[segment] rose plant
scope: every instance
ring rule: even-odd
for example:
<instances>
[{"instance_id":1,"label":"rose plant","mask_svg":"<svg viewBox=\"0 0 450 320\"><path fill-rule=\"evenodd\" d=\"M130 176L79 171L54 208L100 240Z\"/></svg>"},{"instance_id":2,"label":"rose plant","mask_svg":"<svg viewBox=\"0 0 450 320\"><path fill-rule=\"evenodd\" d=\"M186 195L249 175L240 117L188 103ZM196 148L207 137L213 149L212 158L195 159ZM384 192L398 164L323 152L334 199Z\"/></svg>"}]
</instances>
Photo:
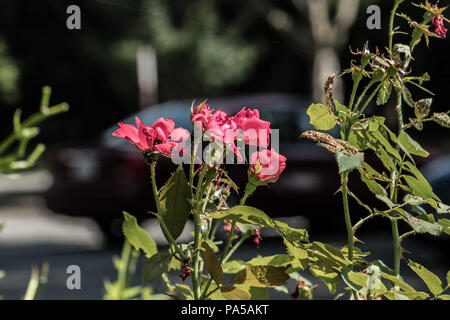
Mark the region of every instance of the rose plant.
<instances>
[{"instance_id":1,"label":"rose plant","mask_svg":"<svg viewBox=\"0 0 450 320\"><path fill-rule=\"evenodd\" d=\"M235 115L231 116L220 110L215 111L205 102L191 109L193 128L202 132L208 144L203 153L204 159L196 165L197 144L191 144L190 133L184 128L175 128L173 120L160 118L152 126L144 125L136 118L137 127L122 123L113 135L127 140L138 148L149 165L156 210L155 214L170 248L165 252L159 251L154 241L138 224L133 216L124 212L123 231L127 242L136 250L142 250L147 259L142 271L143 282L148 283L161 276L167 284L167 296L177 298L206 299L247 299L265 297L267 288L283 286L289 278L290 264L294 256L284 254L250 260L246 262L231 259L232 255L245 240L251 240L259 247L261 238L260 228L274 228L293 249L296 242L308 242L307 230L291 228L283 222L272 219L259 209L244 205L246 201L260 186L276 183L286 166L286 158L270 147L270 123L261 119L258 110L244 108ZM248 164L248 181L238 206L230 207L227 201L232 189L239 193L237 185L229 177L221 160L228 152L239 162ZM156 166L158 157L179 155L191 150L190 164L185 169L181 163L163 187L156 186ZM195 223L194 241L185 245L176 242L191 214ZM215 238L217 230L222 224L228 236L218 257L220 243ZM167 276L168 270L179 269L180 283L173 285ZM244 145L252 146L254 150L246 160ZM113 284L109 283L106 292L112 292ZM224 274L232 274L231 279L226 281ZM191 286L185 285L190 277ZM122 292L126 292L126 286L122 285Z\"/></svg>"},{"instance_id":2,"label":"rose plant","mask_svg":"<svg viewBox=\"0 0 450 320\"><path fill-rule=\"evenodd\" d=\"M359 64L354 63L342 74L351 74L353 82L352 92L348 103L344 105L334 100L333 95L334 74L325 83L325 104L313 104L308 111L311 121L317 131L303 132L302 137L315 141L335 155L338 165L341 182L340 192L342 196L345 221L347 228L347 246L333 256L332 263L320 260L311 266L320 270L316 275L328 284L331 292L335 293L339 277L343 280L354 299L380 299L384 296L389 299L450 299L444 292L450 288L450 271L447 275L447 286L443 286L438 276L412 260L408 260L408 266L425 282L431 293L419 292L403 281L400 273L401 261L407 251L401 246L404 239L419 233L425 233L437 236L450 233L450 220L442 217L450 212L450 207L441 201L415 164L415 157L426 157L430 154L414 140L408 130L415 129L420 133L424 127L424 123L432 121L444 127L450 128L449 112L431 114L432 92L424 87L423 83L430 80L428 73L421 75L412 75L413 51L424 38L428 47L430 37L445 39L447 30L442 21L450 21L442 15L445 9L427 2L415 5L425 11L422 22L418 23L405 14L397 13L402 0L395 0L391 14L386 52L371 51L368 44L352 54L360 58ZM364 259L368 255L355 246L357 229L375 217L387 218L391 223L393 246L394 265L392 269L379 260L369 261ZM391 95L395 95L398 131L394 133L383 116L367 114L366 109L375 98L378 106L386 105ZM367 187L380 202L381 207L372 208L363 203L349 187L348 176L355 171ZM396 16L404 19L412 30L409 44L397 43L393 41L395 35L407 34L394 25ZM352 223L349 208L349 196L368 211L368 215L356 223ZM373 169L377 163L368 164L365 155L371 153L376 155L383 170ZM422 90L429 98L416 100L410 90L412 86ZM337 125L340 129L340 140L324 132L332 129ZM400 236L398 225L403 222L411 229ZM381 280L386 280L391 283L391 289L387 288ZM357 97L358 88L365 82L365 86ZM406 113L410 114L408 123L404 121ZM405 111L404 105L410 108Z\"/></svg>"},{"instance_id":3,"label":"rose plant","mask_svg":"<svg viewBox=\"0 0 450 320\"><path fill-rule=\"evenodd\" d=\"M347 230L347 245L341 248L317 241L310 242L307 230L290 228L287 224L269 217L261 210L246 205L246 200L261 186L276 183L286 166L287 159L278 153L271 140L275 131L268 122L261 119L259 110L244 108L233 117L220 110L215 111L205 102L190 110L194 133L200 130L208 143L202 161L197 162L198 146L185 129L177 128L171 119L160 119L150 126L144 125L136 118L137 127L122 123L112 135L127 139L140 150L149 166L157 217L169 247L167 251L159 251L153 239L138 224L133 216L124 212L123 232L127 241L124 248L143 251L147 259L142 271L144 285L162 276L167 288L165 296L176 299L268 299L267 287L288 293L285 283L291 278L298 284L290 296L294 299L312 299L316 286L302 275L306 270L325 283L331 293L354 300L407 299L449 299L450 271L444 285L439 277L421 265L409 259L407 266L425 282L430 292L417 291L401 277L401 259L407 251L401 246L403 240L418 233L425 233L437 236L450 233L450 220L443 217L450 212L450 207L442 202L416 166L415 157L426 157L430 154L413 138L412 128L422 132L425 123L434 122L450 128L449 113L431 113L432 98L415 99L409 88L413 86L433 97L432 92L422 85L431 78L427 74L412 76L413 51L423 39L428 46L430 37L446 38L444 9L427 2L415 5L425 11L422 22L418 23L398 10L403 0L394 0L394 7L391 13L386 53L376 49L371 51L368 43L352 54L359 58L359 63L352 61L350 68L342 72L352 76L353 86L349 100L345 105L335 101L333 94L334 74L325 83L325 104L312 104L307 112L315 130L302 133L301 137L313 140L335 156L341 181L339 192L342 196L344 222ZM375 217L385 218L391 222L394 263L391 267L356 246L358 229ZM260 228L273 228L281 237L287 252L245 261L230 259L244 241L251 240L259 247L261 238ZM236 185L229 177L221 160L230 154L239 162L248 166L248 181L238 206L229 206L230 190L239 191ZM190 153L191 158L187 169L181 163L164 186L156 186L156 164L159 156L179 157ZM367 108L375 98L378 106L387 105L391 95L395 96L398 132L389 127L384 116L368 114ZM351 188L348 175L356 173L379 202L377 208L366 205ZM127 288L127 281L119 281L106 287L115 290L113 297L129 298L138 295L140 288ZM394 36L406 33L394 26L396 16L404 19L412 30L410 44L394 43ZM176 242L191 214L195 222L194 241L182 244ZM349 207L350 198L366 210L369 214L353 224ZM126 264L129 259L125 256L115 262L122 280L127 277ZM228 237L224 244L215 240L216 231L222 224ZM172 284L168 276L169 270L179 270L180 283ZM398 223L405 223L411 229L403 235L399 233ZM337 126L340 130L340 139L326 133ZM410 109L409 123L405 122L405 103ZM376 155L377 163L369 163L368 153ZM243 145L252 150L247 158ZM144 298L156 298L148 291ZM343 292L337 290L343 281ZM225 274L232 275L226 281Z\"/></svg>"}]
</instances>

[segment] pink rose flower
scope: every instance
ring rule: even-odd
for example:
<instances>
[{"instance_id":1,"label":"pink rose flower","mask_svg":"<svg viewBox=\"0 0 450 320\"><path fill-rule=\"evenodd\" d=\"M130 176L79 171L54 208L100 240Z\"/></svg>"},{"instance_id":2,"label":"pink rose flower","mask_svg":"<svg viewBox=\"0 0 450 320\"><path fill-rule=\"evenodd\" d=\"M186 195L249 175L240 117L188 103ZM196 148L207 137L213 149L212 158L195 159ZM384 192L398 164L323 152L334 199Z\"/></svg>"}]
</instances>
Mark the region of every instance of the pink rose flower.
<instances>
[{"instance_id":1,"label":"pink rose flower","mask_svg":"<svg viewBox=\"0 0 450 320\"><path fill-rule=\"evenodd\" d=\"M197 122L201 123L201 129L205 128L212 113L212 111L208 104L203 103L195 107L192 113L191 118L192 123L194 124Z\"/></svg>"},{"instance_id":2,"label":"pink rose flower","mask_svg":"<svg viewBox=\"0 0 450 320\"><path fill-rule=\"evenodd\" d=\"M256 176L257 181L260 183L264 183L275 182L280 176L286 167L286 158L278 153L272 149L267 149L260 152L254 152L251 157L250 168L252 176Z\"/></svg>"},{"instance_id":3,"label":"pink rose flower","mask_svg":"<svg viewBox=\"0 0 450 320\"><path fill-rule=\"evenodd\" d=\"M114 136L126 139L142 151L149 152L158 152L168 156L170 156L174 148L180 152L179 143L187 139L190 134L185 128L174 128L175 124L173 120L169 118L168 119L160 118L151 126L145 126L138 117L135 117L137 128L129 124L120 123L118 124L120 128L113 133Z\"/></svg>"},{"instance_id":4,"label":"pink rose flower","mask_svg":"<svg viewBox=\"0 0 450 320\"><path fill-rule=\"evenodd\" d=\"M259 109L246 109L244 106L232 119L236 124L238 128L242 129L244 138L247 144L262 147L267 148L269 144L270 122L261 120L260 118Z\"/></svg>"},{"instance_id":5,"label":"pink rose flower","mask_svg":"<svg viewBox=\"0 0 450 320\"><path fill-rule=\"evenodd\" d=\"M237 157L239 161L243 161L243 158L236 145L235 146L236 132L237 126L233 119L228 116L225 112L219 110L214 112L208 120L205 128L207 133L214 141L220 145L225 145L229 149L233 151Z\"/></svg>"}]
</instances>

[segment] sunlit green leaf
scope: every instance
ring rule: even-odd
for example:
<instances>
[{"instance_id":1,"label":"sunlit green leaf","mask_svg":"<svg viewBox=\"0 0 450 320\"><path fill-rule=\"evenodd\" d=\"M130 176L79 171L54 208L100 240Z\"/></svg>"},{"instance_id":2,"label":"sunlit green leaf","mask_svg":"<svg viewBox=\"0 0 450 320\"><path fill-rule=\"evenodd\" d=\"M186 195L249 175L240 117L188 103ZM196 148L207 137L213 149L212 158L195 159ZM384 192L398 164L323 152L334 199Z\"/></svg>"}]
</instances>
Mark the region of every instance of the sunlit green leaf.
<instances>
[{"instance_id":1,"label":"sunlit green leaf","mask_svg":"<svg viewBox=\"0 0 450 320\"><path fill-rule=\"evenodd\" d=\"M411 269L422 279L434 296L436 296L442 293L442 283L440 279L433 273L421 265L410 260L408 264Z\"/></svg>"},{"instance_id":2,"label":"sunlit green leaf","mask_svg":"<svg viewBox=\"0 0 450 320\"><path fill-rule=\"evenodd\" d=\"M130 244L137 250L142 249L144 252L147 258L149 258L155 254L156 254L158 250L155 242L146 231L139 226L135 217L131 215L126 212L123 212L124 218L125 219L123 223L122 228L124 235Z\"/></svg>"},{"instance_id":3,"label":"sunlit green leaf","mask_svg":"<svg viewBox=\"0 0 450 320\"><path fill-rule=\"evenodd\" d=\"M251 296L250 292L247 291L243 289L231 286L224 286L220 288L221 293L224 298L228 300L250 300Z\"/></svg>"},{"instance_id":4,"label":"sunlit green leaf","mask_svg":"<svg viewBox=\"0 0 450 320\"><path fill-rule=\"evenodd\" d=\"M404 131L399 135L398 140L399 142L401 147L406 151L411 154L416 155L423 157L428 157L429 153L425 150L414 140L405 132Z\"/></svg>"},{"instance_id":5,"label":"sunlit green leaf","mask_svg":"<svg viewBox=\"0 0 450 320\"><path fill-rule=\"evenodd\" d=\"M241 284L258 287L274 287L279 286L285 284L289 277L289 276L286 272L286 267L260 266L251 266L253 267L248 267L234 275L231 281L232 283Z\"/></svg>"},{"instance_id":6,"label":"sunlit green leaf","mask_svg":"<svg viewBox=\"0 0 450 320\"><path fill-rule=\"evenodd\" d=\"M219 285L224 281L224 275L220 261L219 261L214 252L209 246L206 241L203 241L201 245L202 250L200 252L202 258L206 269L215 282Z\"/></svg>"},{"instance_id":7,"label":"sunlit green leaf","mask_svg":"<svg viewBox=\"0 0 450 320\"><path fill-rule=\"evenodd\" d=\"M183 170L183 167L180 165L168 181L165 186L162 187L160 194L161 216L175 241L180 235L184 228L190 212L191 206L188 200L191 196L191 190Z\"/></svg>"},{"instance_id":8,"label":"sunlit green leaf","mask_svg":"<svg viewBox=\"0 0 450 320\"><path fill-rule=\"evenodd\" d=\"M335 127L336 123L335 117L331 114L329 109L325 105L321 104L313 104L308 108L307 113L310 118L310 122L316 130L322 130L327 131L332 129Z\"/></svg>"}]
</instances>

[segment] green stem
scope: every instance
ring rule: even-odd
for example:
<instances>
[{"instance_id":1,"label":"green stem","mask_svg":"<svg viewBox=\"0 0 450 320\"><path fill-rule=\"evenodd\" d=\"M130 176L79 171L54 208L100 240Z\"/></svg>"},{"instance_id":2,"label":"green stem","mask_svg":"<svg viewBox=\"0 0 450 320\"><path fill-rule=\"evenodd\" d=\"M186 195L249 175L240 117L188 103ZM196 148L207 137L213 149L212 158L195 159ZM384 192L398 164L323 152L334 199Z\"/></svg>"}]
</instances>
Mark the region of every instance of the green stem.
<instances>
[{"instance_id":1,"label":"green stem","mask_svg":"<svg viewBox=\"0 0 450 320\"><path fill-rule=\"evenodd\" d=\"M232 220L231 230L230 231L227 242L221 257L220 260L221 265L224 261L224 260L227 255L228 251L231 247L232 242L234 235L235 229L237 222L236 220ZM245 205L245 203L248 197L256 190L257 186L249 182L248 182L246 186L245 192L240 202L240 206ZM211 277L208 281L206 286L199 300L203 300L207 294L207 293L212 282L212 278Z\"/></svg>"},{"instance_id":2,"label":"green stem","mask_svg":"<svg viewBox=\"0 0 450 320\"><path fill-rule=\"evenodd\" d=\"M155 169L158 155L154 153L151 157L150 170L151 168L151 177L153 193L157 212L157 216L161 227L169 242L175 249L182 259L185 260L185 256L180 248L176 243L172 235L167 227L163 218L162 218L160 205L158 189L157 189Z\"/></svg>"},{"instance_id":3,"label":"green stem","mask_svg":"<svg viewBox=\"0 0 450 320\"><path fill-rule=\"evenodd\" d=\"M251 236L247 234L245 235L243 235L239 240L231 249L226 256L222 262L224 265L231 257L242 244L246 240Z\"/></svg>"},{"instance_id":4,"label":"green stem","mask_svg":"<svg viewBox=\"0 0 450 320\"><path fill-rule=\"evenodd\" d=\"M387 74L381 81L380 83L372 93L366 101L364 105L361 108L358 114L358 116L360 116L362 115L369 104L373 99L381 88L383 86L384 82L388 77Z\"/></svg>"},{"instance_id":5,"label":"green stem","mask_svg":"<svg viewBox=\"0 0 450 320\"><path fill-rule=\"evenodd\" d=\"M353 230L351 221L349 208L348 201L348 172L345 172L341 174L341 186L343 201L343 206L344 210L345 220L347 231L347 239L348 253L348 257L351 262L353 262Z\"/></svg>"},{"instance_id":6,"label":"green stem","mask_svg":"<svg viewBox=\"0 0 450 320\"><path fill-rule=\"evenodd\" d=\"M367 85L364 89L363 91L359 97L355 106L355 110L357 110L358 107L362 101L362 100L366 95L368 91L376 82L377 81L372 79Z\"/></svg>"},{"instance_id":7,"label":"green stem","mask_svg":"<svg viewBox=\"0 0 450 320\"><path fill-rule=\"evenodd\" d=\"M361 80L359 77L357 81L354 81L351 95L348 109L351 111L353 110L353 106L354 100L356 96L357 90L361 81Z\"/></svg>"},{"instance_id":8,"label":"green stem","mask_svg":"<svg viewBox=\"0 0 450 320\"><path fill-rule=\"evenodd\" d=\"M121 260L121 267L119 270L118 277L118 281L120 288L120 296L122 299L122 294L125 289L126 289L127 285L127 272L130 259L131 251L131 247L130 243L126 240L125 241L122 249Z\"/></svg>"},{"instance_id":9,"label":"green stem","mask_svg":"<svg viewBox=\"0 0 450 320\"><path fill-rule=\"evenodd\" d=\"M394 6L391 12L389 24L389 31L388 35L389 39L388 38L389 48L389 53L392 54L393 43L394 29L394 21L396 13L397 10L399 6L403 1L404 0L395 0Z\"/></svg>"},{"instance_id":10,"label":"green stem","mask_svg":"<svg viewBox=\"0 0 450 320\"><path fill-rule=\"evenodd\" d=\"M391 222L393 239L394 247L394 270L397 277L400 275L400 256L401 258L400 251L400 240L398 228L398 224L397 220L392 220Z\"/></svg>"},{"instance_id":11,"label":"green stem","mask_svg":"<svg viewBox=\"0 0 450 320\"><path fill-rule=\"evenodd\" d=\"M51 107L50 107L46 113L38 112L34 114L24 121L21 125L22 129L28 128L36 125L43 121L49 117L63 112L67 112L69 109L68 103L62 103ZM0 145L0 155L4 153L14 142L19 136L20 132L12 132Z\"/></svg>"},{"instance_id":12,"label":"green stem","mask_svg":"<svg viewBox=\"0 0 450 320\"><path fill-rule=\"evenodd\" d=\"M194 271L192 275L192 279L194 295L194 299L198 300L200 296L200 290L201 284L199 280L200 279L199 256L200 254L199 249L201 229L201 221L199 216L201 209L198 204L194 207L193 211L194 221L195 226L194 235L194 250L193 261ZM209 168L205 163L200 172L195 195L194 199L195 199L197 204L203 196L202 192L204 180L207 172ZM204 185L209 185L212 181L206 181Z\"/></svg>"},{"instance_id":13,"label":"green stem","mask_svg":"<svg viewBox=\"0 0 450 320\"><path fill-rule=\"evenodd\" d=\"M401 240L399 236L398 224L397 220L391 220L391 225L393 240L394 262L394 268L397 278L400 274L400 263L401 255L400 250L401 244ZM403 132L404 122L403 123L402 100L402 95L400 90L396 90L397 100L397 104L396 108L398 119L399 135ZM390 197L392 202L396 203L397 197L397 183L398 179L397 175L394 170L391 174L391 180L392 178ZM399 165L402 167L402 164Z\"/></svg>"},{"instance_id":14,"label":"green stem","mask_svg":"<svg viewBox=\"0 0 450 320\"><path fill-rule=\"evenodd\" d=\"M221 223L220 221L216 221L216 222L212 228L211 231L209 238L210 241L213 241L216 233Z\"/></svg>"}]
</instances>

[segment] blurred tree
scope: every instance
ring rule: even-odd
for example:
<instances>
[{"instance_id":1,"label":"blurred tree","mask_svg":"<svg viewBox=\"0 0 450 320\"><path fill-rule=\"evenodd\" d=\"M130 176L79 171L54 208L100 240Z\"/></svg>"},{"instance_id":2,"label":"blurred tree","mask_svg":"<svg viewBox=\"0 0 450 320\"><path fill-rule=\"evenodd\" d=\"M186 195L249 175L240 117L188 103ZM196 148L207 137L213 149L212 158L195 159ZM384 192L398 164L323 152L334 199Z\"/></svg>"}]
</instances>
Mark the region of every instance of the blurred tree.
<instances>
[{"instance_id":1,"label":"blurred tree","mask_svg":"<svg viewBox=\"0 0 450 320\"><path fill-rule=\"evenodd\" d=\"M148 13L147 20L150 33L150 39L157 52L161 77L160 82L160 93L162 97L185 97L188 92L190 97L194 96L221 94L228 86L236 86L249 78L260 58L260 49L255 41L243 37L248 24L243 14L237 12L227 21L221 6L225 1L196 0L184 1L147 0L145 7Z\"/></svg>"},{"instance_id":2,"label":"blurred tree","mask_svg":"<svg viewBox=\"0 0 450 320\"><path fill-rule=\"evenodd\" d=\"M361 4L369 3L367 0L292 0L288 1L268 0L250 0L249 2L258 13L263 16L267 23L282 36L285 40L298 48L298 52L303 55L307 52L312 52L312 94L315 101L323 101L323 86L328 76L334 73L339 73L341 69L339 53L343 47L347 45L351 28L357 20ZM335 89L335 96L342 101L344 90L341 80L336 82ZM373 0L369 4L374 4Z\"/></svg>"},{"instance_id":3,"label":"blurred tree","mask_svg":"<svg viewBox=\"0 0 450 320\"><path fill-rule=\"evenodd\" d=\"M17 64L14 60L10 55L6 44L4 40L0 37L0 103L4 103L9 104L14 103L18 100L19 96L18 79L19 81L19 70Z\"/></svg>"}]
</instances>

